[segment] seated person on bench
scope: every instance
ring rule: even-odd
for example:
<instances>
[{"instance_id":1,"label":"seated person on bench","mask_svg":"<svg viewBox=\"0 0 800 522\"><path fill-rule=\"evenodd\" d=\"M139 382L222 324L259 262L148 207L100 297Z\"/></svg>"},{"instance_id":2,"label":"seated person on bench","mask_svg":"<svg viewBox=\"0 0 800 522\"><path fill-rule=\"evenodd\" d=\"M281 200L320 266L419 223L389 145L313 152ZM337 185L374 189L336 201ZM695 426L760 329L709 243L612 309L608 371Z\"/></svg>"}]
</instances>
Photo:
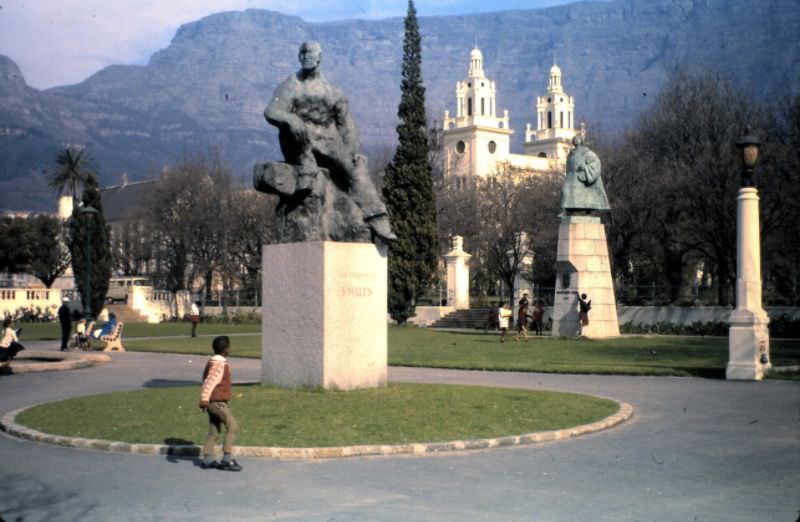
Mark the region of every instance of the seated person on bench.
<instances>
[{"instance_id":1,"label":"seated person on bench","mask_svg":"<svg viewBox=\"0 0 800 522\"><path fill-rule=\"evenodd\" d=\"M117 323L116 316L112 311L109 315L109 319L107 323L101 328L97 329L93 332L93 336L95 339L99 339L104 336L111 335L112 332Z\"/></svg>"}]
</instances>

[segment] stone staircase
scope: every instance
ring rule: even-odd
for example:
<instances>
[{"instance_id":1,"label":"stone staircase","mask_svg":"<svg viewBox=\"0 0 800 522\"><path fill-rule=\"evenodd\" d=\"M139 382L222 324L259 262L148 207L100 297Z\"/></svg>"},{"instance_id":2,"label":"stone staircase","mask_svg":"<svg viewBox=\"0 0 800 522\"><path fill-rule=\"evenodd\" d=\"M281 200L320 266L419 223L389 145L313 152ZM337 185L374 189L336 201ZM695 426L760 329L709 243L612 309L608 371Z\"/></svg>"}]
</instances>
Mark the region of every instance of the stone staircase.
<instances>
[{"instance_id":1,"label":"stone staircase","mask_svg":"<svg viewBox=\"0 0 800 522\"><path fill-rule=\"evenodd\" d=\"M489 312L489 308L470 308L472 309L458 310L453 312L431 324L429 328L448 328L471 329L478 329L483 330L486 326Z\"/></svg>"},{"instance_id":2,"label":"stone staircase","mask_svg":"<svg viewBox=\"0 0 800 522\"><path fill-rule=\"evenodd\" d=\"M107 304L106 306L109 313L113 312L116 316L118 322L128 323L141 322L148 322L147 317L139 313L126 304Z\"/></svg>"}]
</instances>

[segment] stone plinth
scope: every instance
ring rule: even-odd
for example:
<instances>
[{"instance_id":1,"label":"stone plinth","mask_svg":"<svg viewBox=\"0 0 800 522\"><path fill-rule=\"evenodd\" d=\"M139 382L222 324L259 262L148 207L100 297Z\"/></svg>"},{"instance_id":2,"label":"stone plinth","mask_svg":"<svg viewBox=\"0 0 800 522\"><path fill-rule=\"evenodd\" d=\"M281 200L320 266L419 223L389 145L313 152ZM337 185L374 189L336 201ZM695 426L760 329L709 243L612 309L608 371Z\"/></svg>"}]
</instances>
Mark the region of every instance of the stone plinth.
<instances>
[{"instance_id":1,"label":"stone plinth","mask_svg":"<svg viewBox=\"0 0 800 522\"><path fill-rule=\"evenodd\" d=\"M599 217L588 215L563 215L560 223L557 253L558 272L553 310L553 336L583 336L591 338L603 338L619 336L619 329L615 296L611 274L605 230ZM578 312L578 294L586 293L591 302L591 309L589 313L589 325L581 328Z\"/></svg>"},{"instance_id":2,"label":"stone plinth","mask_svg":"<svg viewBox=\"0 0 800 522\"><path fill-rule=\"evenodd\" d=\"M726 378L736 380L759 380L763 378L764 370L770 367L769 356L769 318L762 305L762 291L760 257L759 199L757 189L750 187L740 189L737 204L737 260L736 307L730 315L729 349L729 359L726 371Z\"/></svg>"},{"instance_id":3,"label":"stone plinth","mask_svg":"<svg viewBox=\"0 0 800 522\"><path fill-rule=\"evenodd\" d=\"M451 251L444 256L447 268L447 306L452 307L457 310L465 309L469 309L470 305L469 290L469 282L470 278L469 269L469 260L472 256L463 250L463 238L460 236L454 236L452 240L452 246Z\"/></svg>"},{"instance_id":4,"label":"stone plinth","mask_svg":"<svg viewBox=\"0 0 800 522\"><path fill-rule=\"evenodd\" d=\"M308 386L344 390L383 386L387 383L387 256L385 251L369 243L348 243L320 241L263 246L262 383L284 387Z\"/></svg>"}]
</instances>

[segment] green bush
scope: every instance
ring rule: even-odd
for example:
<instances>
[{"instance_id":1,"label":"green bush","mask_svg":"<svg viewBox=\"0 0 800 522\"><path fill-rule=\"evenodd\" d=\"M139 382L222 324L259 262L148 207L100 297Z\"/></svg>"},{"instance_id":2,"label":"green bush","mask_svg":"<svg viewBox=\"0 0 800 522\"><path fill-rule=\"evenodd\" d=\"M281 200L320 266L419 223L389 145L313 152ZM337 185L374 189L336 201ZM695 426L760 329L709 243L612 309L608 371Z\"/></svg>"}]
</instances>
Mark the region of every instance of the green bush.
<instances>
[{"instance_id":1,"label":"green bush","mask_svg":"<svg viewBox=\"0 0 800 522\"><path fill-rule=\"evenodd\" d=\"M673 323L661 322L650 324L626 323L620 326L621 333L632 334L688 335L723 336L727 338L730 326L725 322L717 321L713 322L695 322L690 325L684 325ZM770 336L774 338L800 338L800 322L785 315L771 321L769 325Z\"/></svg>"},{"instance_id":2,"label":"green bush","mask_svg":"<svg viewBox=\"0 0 800 522\"><path fill-rule=\"evenodd\" d=\"M675 323L661 322L650 324L642 324L626 323L620 326L621 333L634 334L682 335L727 336L729 327L728 323L718 322L695 322L690 325L684 325Z\"/></svg>"}]
</instances>

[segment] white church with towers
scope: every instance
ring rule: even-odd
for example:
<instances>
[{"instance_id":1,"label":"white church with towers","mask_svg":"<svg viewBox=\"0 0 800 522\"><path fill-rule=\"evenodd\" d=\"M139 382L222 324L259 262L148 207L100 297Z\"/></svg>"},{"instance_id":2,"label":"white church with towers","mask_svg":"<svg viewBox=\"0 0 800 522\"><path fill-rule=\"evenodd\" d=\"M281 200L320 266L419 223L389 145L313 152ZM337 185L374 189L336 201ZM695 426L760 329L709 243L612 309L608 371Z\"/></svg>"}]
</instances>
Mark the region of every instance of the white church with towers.
<instances>
[{"instance_id":1,"label":"white church with towers","mask_svg":"<svg viewBox=\"0 0 800 522\"><path fill-rule=\"evenodd\" d=\"M546 95L537 97L535 129L528 123L525 131L524 154L512 154L510 146L514 130L509 127L509 111L504 109L501 115L497 108L495 81L487 78L484 72L482 52L476 47L471 50L467 78L456 83L456 114L453 118L449 111L445 111L441 133L445 179L485 178L509 169L514 172L534 174L552 171L563 171L567 155L572 147L572 139L576 134L574 118L574 99L563 91L561 69L555 64L551 67Z\"/></svg>"}]
</instances>

